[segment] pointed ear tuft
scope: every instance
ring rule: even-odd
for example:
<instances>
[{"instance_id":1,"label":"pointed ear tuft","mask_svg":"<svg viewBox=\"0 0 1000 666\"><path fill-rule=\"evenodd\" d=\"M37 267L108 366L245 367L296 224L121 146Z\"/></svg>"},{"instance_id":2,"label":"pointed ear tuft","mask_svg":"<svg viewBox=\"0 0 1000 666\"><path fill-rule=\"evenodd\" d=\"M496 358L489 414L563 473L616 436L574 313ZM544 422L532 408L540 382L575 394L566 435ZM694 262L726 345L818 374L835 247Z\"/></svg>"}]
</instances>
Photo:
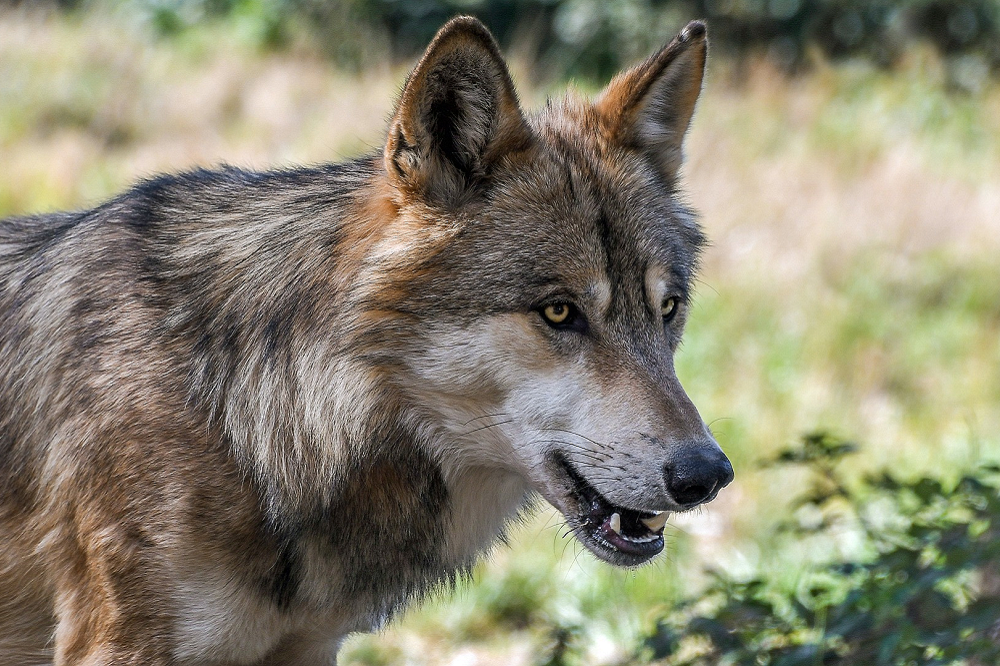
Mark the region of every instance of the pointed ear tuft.
<instances>
[{"instance_id":1,"label":"pointed ear tuft","mask_svg":"<svg viewBox=\"0 0 1000 666\"><path fill-rule=\"evenodd\" d=\"M444 205L456 205L486 179L501 156L525 146L530 134L521 112L510 74L493 37L482 23L472 17L457 17L442 27L405 83L397 109L392 119L384 154L385 165L390 177L402 191L414 193Z\"/></svg>"},{"instance_id":2,"label":"pointed ear tuft","mask_svg":"<svg viewBox=\"0 0 1000 666\"><path fill-rule=\"evenodd\" d=\"M697 20L693 20L688 23L678 36L679 41L686 41L706 38L707 34L707 26L703 21Z\"/></svg>"},{"instance_id":3,"label":"pointed ear tuft","mask_svg":"<svg viewBox=\"0 0 1000 666\"><path fill-rule=\"evenodd\" d=\"M674 180L683 160L683 143L701 90L707 55L707 27L702 21L692 21L665 47L639 65L616 76L601 95L596 103L596 108L603 118L613 139L623 145L641 150L648 154L668 181Z\"/></svg>"}]
</instances>

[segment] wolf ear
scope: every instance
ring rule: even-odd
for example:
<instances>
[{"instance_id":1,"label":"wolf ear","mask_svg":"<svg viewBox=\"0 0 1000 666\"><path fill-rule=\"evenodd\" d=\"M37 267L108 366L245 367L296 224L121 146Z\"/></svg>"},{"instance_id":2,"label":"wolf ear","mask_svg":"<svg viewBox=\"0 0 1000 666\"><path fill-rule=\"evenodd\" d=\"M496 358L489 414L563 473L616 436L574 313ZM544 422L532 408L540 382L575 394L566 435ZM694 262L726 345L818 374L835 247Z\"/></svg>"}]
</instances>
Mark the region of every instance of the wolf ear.
<instances>
[{"instance_id":1,"label":"wolf ear","mask_svg":"<svg viewBox=\"0 0 1000 666\"><path fill-rule=\"evenodd\" d=\"M417 193L445 206L458 204L486 179L499 159L510 152L526 146L530 134L521 112L511 77L497 45L487 28L474 17L457 17L442 27L405 83L397 109L392 119L384 154L384 162L389 175L402 190Z\"/></svg>"},{"instance_id":2,"label":"wolf ear","mask_svg":"<svg viewBox=\"0 0 1000 666\"><path fill-rule=\"evenodd\" d=\"M639 65L616 76L598 98L596 107L610 129L613 139L624 145L644 151L650 156L668 182L675 178L683 160L683 140L689 126L702 85L707 55L706 25L699 21L692 21L664 48Z\"/></svg>"}]
</instances>

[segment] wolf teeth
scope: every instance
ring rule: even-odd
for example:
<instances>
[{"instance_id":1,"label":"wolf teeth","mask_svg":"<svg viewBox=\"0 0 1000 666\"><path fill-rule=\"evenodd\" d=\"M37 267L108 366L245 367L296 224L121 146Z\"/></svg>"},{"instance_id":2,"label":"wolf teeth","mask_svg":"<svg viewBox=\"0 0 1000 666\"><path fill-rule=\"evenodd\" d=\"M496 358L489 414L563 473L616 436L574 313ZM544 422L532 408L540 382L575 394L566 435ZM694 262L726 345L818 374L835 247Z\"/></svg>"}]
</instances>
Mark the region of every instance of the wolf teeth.
<instances>
[{"instance_id":1,"label":"wolf teeth","mask_svg":"<svg viewBox=\"0 0 1000 666\"><path fill-rule=\"evenodd\" d=\"M659 534L648 534L644 536L640 537L633 537L623 534L622 533L622 538L629 542L636 543L647 543L655 541L660 538Z\"/></svg>"},{"instance_id":2,"label":"wolf teeth","mask_svg":"<svg viewBox=\"0 0 1000 666\"><path fill-rule=\"evenodd\" d=\"M668 518L668 512L662 511L649 518L640 519L641 521L650 531L655 533L660 531L664 526Z\"/></svg>"},{"instance_id":3,"label":"wolf teeth","mask_svg":"<svg viewBox=\"0 0 1000 666\"><path fill-rule=\"evenodd\" d=\"M621 534L621 518L619 513L615 512L611 516L609 520L609 525L611 529L616 533Z\"/></svg>"}]
</instances>

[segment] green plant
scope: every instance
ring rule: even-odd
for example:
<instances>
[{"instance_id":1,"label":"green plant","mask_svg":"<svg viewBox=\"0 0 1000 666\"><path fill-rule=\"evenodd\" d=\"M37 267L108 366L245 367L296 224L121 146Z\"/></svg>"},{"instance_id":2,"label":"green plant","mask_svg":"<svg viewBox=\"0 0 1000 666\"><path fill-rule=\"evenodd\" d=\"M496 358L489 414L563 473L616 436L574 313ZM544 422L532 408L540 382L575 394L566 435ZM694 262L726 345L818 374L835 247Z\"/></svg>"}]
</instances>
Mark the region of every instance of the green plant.
<instances>
[{"instance_id":1,"label":"green plant","mask_svg":"<svg viewBox=\"0 0 1000 666\"><path fill-rule=\"evenodd\" d=\"M1000 524L1000 467L982 464L952 483L929 477L902 479L887 470L848 484L840 470L840 461L857 448L852 444L819 432L805 437L800 447L783 451L772 463L779 465L805 465L812 473L812 483L796 503L796 519L783 525L784 540L824 539L836 553L834 543L853 540L859 545L805 569L795 590L786 590L763 577L741 582L714 571L708 589L659 622L655 630L645 638L643 660L651 658L670 665L751 664L764 666L990 664L1000 659L1000 641L996 640L1000 617Z\"/></svg>"}]
</instances>

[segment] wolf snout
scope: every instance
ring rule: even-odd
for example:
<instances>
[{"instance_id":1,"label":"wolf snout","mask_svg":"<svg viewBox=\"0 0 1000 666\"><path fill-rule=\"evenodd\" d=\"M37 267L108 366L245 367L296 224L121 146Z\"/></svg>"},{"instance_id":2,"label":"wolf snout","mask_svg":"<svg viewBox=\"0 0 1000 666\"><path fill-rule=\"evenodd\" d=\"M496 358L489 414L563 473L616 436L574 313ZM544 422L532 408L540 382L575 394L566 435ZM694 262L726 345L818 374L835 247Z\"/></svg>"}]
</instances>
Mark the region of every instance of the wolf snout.
<instances>
[{"instance_id":1,"label":"wolf snout","mask_svg":"<svg viewBox=\"0 0 1000 666\"><path fill-rule=\"evenodd\" d=\"M734 478L733 468L728 458L714 442L711 446L702 446L683 451L669 461L665 466L664 475L668 492L677 504L687 509L712 500L720 490L729 484Z\"/></svg>"}]
</instances>

